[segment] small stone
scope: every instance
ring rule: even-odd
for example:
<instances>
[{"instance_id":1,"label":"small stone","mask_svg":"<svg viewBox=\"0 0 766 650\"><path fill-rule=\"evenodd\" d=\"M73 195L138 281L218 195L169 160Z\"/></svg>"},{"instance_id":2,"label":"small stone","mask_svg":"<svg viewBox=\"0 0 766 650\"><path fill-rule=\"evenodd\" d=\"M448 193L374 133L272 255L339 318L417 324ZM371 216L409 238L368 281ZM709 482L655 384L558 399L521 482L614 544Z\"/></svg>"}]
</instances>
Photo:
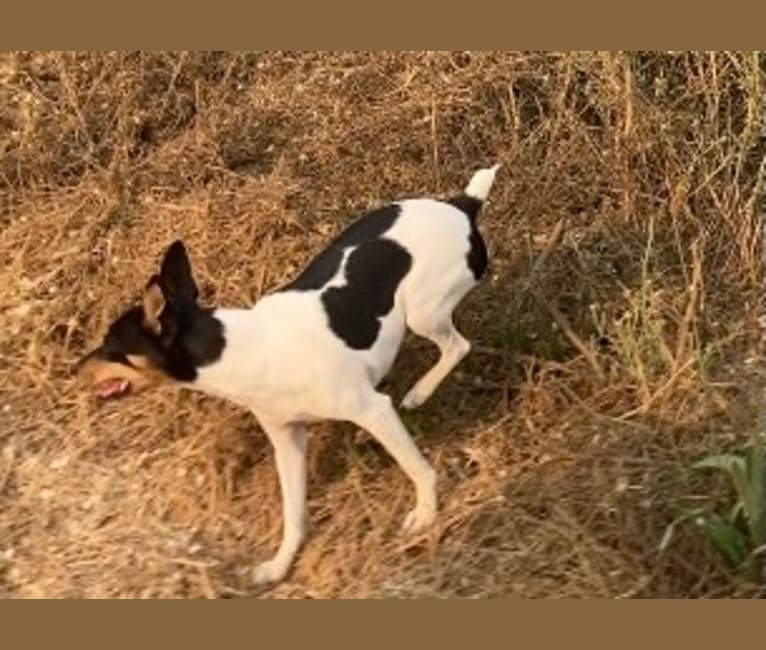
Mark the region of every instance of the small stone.
<instances>
[{"instance_id":1,"label":"small stone","mask_svg":"<svg viewBox=\"0 0 766 650\"><path fill-rule=\"evenodd\" d=\"M623 477L618 480L615 489L616 493L622 493L626 491L629 487L629 483L627 479Z\"/></svg>"}]
</instances>

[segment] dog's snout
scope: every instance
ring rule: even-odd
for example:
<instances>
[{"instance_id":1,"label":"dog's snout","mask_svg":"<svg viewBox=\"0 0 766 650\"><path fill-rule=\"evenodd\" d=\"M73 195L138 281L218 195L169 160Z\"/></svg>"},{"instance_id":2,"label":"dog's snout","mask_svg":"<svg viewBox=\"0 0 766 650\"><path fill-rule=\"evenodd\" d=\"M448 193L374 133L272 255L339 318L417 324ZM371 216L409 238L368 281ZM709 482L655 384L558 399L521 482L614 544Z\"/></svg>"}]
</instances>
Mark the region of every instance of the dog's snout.
<instances>
[{"instance_id":1,"label":"dog's snout","mask_svg":"<svg viewBox=\"0 0 766 650\"><path fill-rule=\"evenodd\" d=\"M93 353L89 353L84 356L74 363L71 370L73 376L77 377L81 377L85 366L88 361L93 357Z\"/></svg>"}]
</instances>

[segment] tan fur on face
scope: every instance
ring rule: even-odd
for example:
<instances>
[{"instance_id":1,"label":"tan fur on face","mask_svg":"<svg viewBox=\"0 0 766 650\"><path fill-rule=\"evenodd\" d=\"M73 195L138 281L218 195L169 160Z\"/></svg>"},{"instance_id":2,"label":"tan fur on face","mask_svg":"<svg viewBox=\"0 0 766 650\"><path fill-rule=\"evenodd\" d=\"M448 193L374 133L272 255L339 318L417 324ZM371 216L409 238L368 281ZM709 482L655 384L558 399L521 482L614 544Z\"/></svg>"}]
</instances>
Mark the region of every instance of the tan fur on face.
<instances>
[{"instance_id":1,"label":"tan fur on face","mask_svg":"<svg viewBox=\"0 0 766 650\"><path fill-rule=\"evenodd\" d=\"M92 357L84 362L77 372L80 380L90 385L94 385L107 380L124 379L129 381L132 389L139 389L151 384L155 384L166 379L165 375L150 365L145 357L131 354L128 358L135 368L119 363Z\"/></svg>"},{"instance_id":2,"label":"tan fur on face","mask_svg":"<svg viewBox=\"0 0 766 650\"><path fill-rule=\"evenodd\" d=\"M161 326L159 318L165 306L165 300L161 290L157 283L152 283L146 290L143 298L144 326L158 336L161 331Z\"/></svg>"}]
</instances>

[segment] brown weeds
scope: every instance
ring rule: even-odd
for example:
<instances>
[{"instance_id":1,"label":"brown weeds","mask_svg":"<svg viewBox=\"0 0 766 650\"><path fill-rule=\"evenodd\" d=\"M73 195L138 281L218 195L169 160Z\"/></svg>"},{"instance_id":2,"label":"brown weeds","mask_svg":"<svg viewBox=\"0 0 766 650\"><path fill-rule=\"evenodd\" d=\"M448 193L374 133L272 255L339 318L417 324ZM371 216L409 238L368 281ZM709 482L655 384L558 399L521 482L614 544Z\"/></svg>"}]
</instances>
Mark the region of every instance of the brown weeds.
<instances>
[{"instance_id":1,"label":"brown weeds","mask_svg":"<svg viewBox=\"0 0 766 650\"><path fill-rule=\"evenodd\" d=\"M165 246L176 236L187 241L205 302L246 306L290 276L356 212L399 197L459 191L475 168L500 161L504 165L481 223L493 257L491 277L467 299L457 318L475 350L421 412L406 415L408 426L439 470L442 514L437 532L411 541L396 535L412 494L404 476L376 444L345 426L318 426L311 445L310 538L289 580L262 595L315 597L452 596L720 596L755 593L724 566L703 540L684 532L662 556L656 548L683 495L717 499L725 486L691 484L683 469L691 462L760 435L763 246L759 222L764 171L763 64L756 53L8 53L0 58L0 401L0 594L8 596L214 597L252 595L248 569L276 546L281 523L278 490L267 443L250 416L218 401L169 389L98 407L74 390L69 368L126 302L135 299ZM435 357L427 344L410 340L387 385L398 398Z\"/></svg>"}]
</instances>

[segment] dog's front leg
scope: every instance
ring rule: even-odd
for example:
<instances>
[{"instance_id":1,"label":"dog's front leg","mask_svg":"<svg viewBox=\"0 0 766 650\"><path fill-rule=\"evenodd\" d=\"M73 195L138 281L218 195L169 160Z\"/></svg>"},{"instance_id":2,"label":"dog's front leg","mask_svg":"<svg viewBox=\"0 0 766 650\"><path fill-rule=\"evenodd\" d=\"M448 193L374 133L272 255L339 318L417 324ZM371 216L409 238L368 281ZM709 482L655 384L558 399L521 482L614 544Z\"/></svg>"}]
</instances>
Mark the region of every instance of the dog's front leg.
<instances>
[{"instance_id":1,"label":"dog's front leg","mask_svg":"<svg viewBox=\"0 0 766 650\"><path fill-rule=\"evenodd\" d=\"M273 447L280 485L283 510L283 531L281 544L275 556L270 560L255 567L252 580L257 584L281 581L287 573L297 552L302 544L305 533L306 503L306 451L307 433L303 426L295 424L278 424L261 420L261 425L269 438Z\"/></svg>"}]
</instances>

